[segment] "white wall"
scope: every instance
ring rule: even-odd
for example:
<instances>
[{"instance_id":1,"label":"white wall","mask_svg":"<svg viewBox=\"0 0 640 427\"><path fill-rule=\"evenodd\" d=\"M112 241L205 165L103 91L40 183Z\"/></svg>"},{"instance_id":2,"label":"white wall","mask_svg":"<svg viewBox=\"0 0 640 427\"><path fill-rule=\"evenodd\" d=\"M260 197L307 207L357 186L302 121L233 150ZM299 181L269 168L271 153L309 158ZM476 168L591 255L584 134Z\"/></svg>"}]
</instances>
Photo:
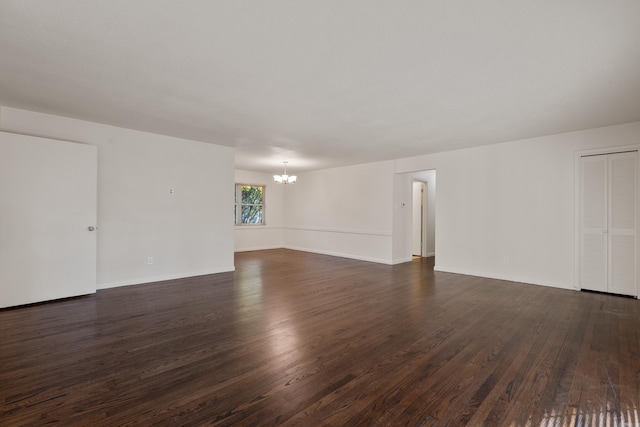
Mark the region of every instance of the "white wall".
<instances>
[{"instance_id":1,"label":"white wall","mask_svg":"<svg viewBox=\"0 0 640 427\"><path fill-rule=\"evenodd\" d=\"M412 244L411 227L412 217L411 202L412 197L411 195L412 177L408 172L403 174L396 174L393 178L393 204L392 227L392 263L395 264L404 262L408 262L412 260L412 253L411 248Z\"/></svg>"},{"instance_id":2,"label":"white wall","mask_svg":"<svg viewBox=\"0 0 640 427\"><path fill-rule=\"evenodd\" d=\"M126 129L100 124L4 107L0 107L0 130L57 139L87 143L98 147L98 192L97 287L101 288L233 270L233 219L234 149L220 146ZM147 257L153 257L154 265L147 265Z\"/></svg>"},{"instance_id":3,"label":"white wall","mask_svg":"<svg viewBox=\"0 0 640 427\"><path fill-rule=\"evenodd\" d=\"M284 204L283 197L287 186L275 183L273 179L273 175L262 173L239 170L235 170L235 183L240 184L265 185L265 225L248 225L235 227L235 252L279 248L284 247L284 233L283 229L284 223L283 210Z\"/></svg>"},{"instance_id":4,"label":"white wall","mask_svg":"<svg viewBox=\"0 0 640 427\"><path fill-rule=\"evenodd\" d=\"M386 161L298 174L298 183L287 187L284 195L285 207L285 221L284 244L288 248L385 263L392 263L392 225L394 161Z\"/></svg>"},{"instance_id":5,"label":"white wall","mask_svg":"<svg viewBox=\"0 0 640 427\"><path fill-rule=\"evenodd\" d=\"M437 169L438 193L436 208L436 270L445 271L568 288L575 288L574 267L574 154L579 150L639 144L640 140L640 121L628 124L587 130L404 159L396 160L396 172L400 174L418 170ZM393 185L397 193L394 208L408 175L397 175ZM402 235L394 233L394 256L402 245ZM394 231L399 223L394 216Z\"/></svg>"},{"instance_id":6,"label":"white wall","mask_svg":"<svg viewBox=\"0 0 640 427\"><path fill-rule=\"evenodd\" d=\"M267 211L267 228L261 231L239 231L237 250L265 247L283 247L385 263L409 261L405 216L410 214L410 191L413 172L437 169L436 240L438 270L568 288L574 288L574 154L579 150L640 144L640 122L626 124L403 159L298 174L298 183L282 188L281 223ZM87 143L98 146L98 287L102 287L233 270L234 232L231 209L234 183L234 149L3 107L0 111L0 130ZM237 179L268 180L267 175L237 171ZM146 265L147 256L154 256L155 265ZM175 188L175 194L169 195L168 188Z\"/></svg>"}]
</instances>

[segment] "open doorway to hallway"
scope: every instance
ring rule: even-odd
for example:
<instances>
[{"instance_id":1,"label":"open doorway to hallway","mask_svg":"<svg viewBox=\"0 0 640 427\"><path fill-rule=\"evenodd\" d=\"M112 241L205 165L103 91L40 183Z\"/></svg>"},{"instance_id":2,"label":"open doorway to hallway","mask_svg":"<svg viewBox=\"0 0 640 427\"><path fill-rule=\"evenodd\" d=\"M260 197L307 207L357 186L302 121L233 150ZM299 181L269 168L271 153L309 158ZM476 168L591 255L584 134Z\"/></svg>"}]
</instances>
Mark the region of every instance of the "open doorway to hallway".
<instances>
[{"instance_id":1,"label":"open doorway to hallway","mask_svg":"<svg viewBox=\"0 0 640 427\"><path fill-rule=\"evenodd\" d=\"M393 250L394 264L436 256L436 170L424 170L397 174L394 179L394 207Z\"/></svg>"},{"instance_id":2,"label":"open doorway to hallway","mask_svg":"<svg viewBox=\"0 0 640 427\"><path fill-rule=\"evenodd\" d=\"M411 173L412 183L412 210L411 235L412 255L422 257L431 257L435 256L435 216L436 170L429 170Z\"/></svg>"},{"instance_id":3,"label":"open doorway to hallway","mask_svg":"<svg viewBox=\"0 0 640 427\"><path fill-rule=\"evenodd\" d=\"M426 256L427 250L427 230L426 226L427 220L427 185L425 182L413 180L412 185L412 253L413 257L419 257Z\"/></svg>"}]
</instances>

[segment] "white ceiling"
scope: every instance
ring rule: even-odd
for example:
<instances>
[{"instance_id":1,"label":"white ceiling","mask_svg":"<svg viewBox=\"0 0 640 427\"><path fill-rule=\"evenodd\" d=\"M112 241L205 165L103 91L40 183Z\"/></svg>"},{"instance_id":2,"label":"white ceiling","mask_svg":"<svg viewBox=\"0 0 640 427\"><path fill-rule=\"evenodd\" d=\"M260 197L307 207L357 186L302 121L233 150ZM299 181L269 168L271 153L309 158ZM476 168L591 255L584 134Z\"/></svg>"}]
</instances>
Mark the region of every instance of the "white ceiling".
<instances>
[{"instance_id":1,"label":"white ceiling","mask_svg":"<svg viewBox=\"0 0 640 427\"><path fill-rule=\"evenodd\" d=\"M290 172L390 159L640 120L640 0L483 1L275 0L271 1L155 0L0 0L0 104L229 146L237 147L236 168L268 172L281 171L282 160L288 160Z\"/></svg>"}]
</instances>

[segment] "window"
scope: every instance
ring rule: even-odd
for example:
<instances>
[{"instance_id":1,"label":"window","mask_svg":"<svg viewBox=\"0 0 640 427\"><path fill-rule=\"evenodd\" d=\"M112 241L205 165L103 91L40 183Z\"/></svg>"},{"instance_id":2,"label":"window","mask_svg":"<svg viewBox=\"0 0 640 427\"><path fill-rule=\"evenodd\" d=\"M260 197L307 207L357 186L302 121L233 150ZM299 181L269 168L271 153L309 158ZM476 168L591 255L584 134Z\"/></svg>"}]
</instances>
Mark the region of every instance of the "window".
<instances>
[{"instance_id":1,"label":"window","mask_svg":"<svg viewBox=\"0 0 640 427\"><path fill-rule=\"evenodd\" d=\"M235 189L235 198L234 219L235 225L265 225L264 209L265 191L265 186L256 185L236 184Z\"/></svg>"}]
</instances>

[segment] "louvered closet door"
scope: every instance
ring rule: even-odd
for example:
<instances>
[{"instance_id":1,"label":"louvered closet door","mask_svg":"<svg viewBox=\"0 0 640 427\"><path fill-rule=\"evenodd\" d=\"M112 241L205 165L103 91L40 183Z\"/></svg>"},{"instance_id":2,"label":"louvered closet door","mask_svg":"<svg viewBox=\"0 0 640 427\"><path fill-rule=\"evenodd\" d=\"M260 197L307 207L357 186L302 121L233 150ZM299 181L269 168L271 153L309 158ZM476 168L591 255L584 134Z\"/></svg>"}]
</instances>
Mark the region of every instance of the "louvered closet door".
<instances>
[{"instance_id":1,"label":"louvered closet door","mask_svg":"<svg viewBox=\"0 0 640 427\"><path fill-rule=\"evenodd\" d=\"M609 171L609 215L608 237L609 257L608 261L609 267L609 286L608 291L612 293L637 296L637 268L636 207L636 152L608 155Z\"/></svg>"},{"instance_id":2,"label":"louvered closet door","mask_svg":"<svg viewBox=\"0 0 640 427\"><path fill-rule=\"evenodd\" d=\"M636 167L636 152L584 157L582 161L582 206L581 288L612 293L637 296L637 256Z\"/></svg>"},{"instance_id":3,"label":"louvered closet door","mask_svg":"<svg viewBox=\"0 0 640 427\"><path fill-rule=\"evenodd\" d=\"M608 168L607 155L583 157L582 172L583 193L582 198L582 230L581 267L582 289L608 292L608 264L607 260L608 254L607 248L608 244L607 231L608 198L607 194Z\"/></svg>"}]
</instances>

